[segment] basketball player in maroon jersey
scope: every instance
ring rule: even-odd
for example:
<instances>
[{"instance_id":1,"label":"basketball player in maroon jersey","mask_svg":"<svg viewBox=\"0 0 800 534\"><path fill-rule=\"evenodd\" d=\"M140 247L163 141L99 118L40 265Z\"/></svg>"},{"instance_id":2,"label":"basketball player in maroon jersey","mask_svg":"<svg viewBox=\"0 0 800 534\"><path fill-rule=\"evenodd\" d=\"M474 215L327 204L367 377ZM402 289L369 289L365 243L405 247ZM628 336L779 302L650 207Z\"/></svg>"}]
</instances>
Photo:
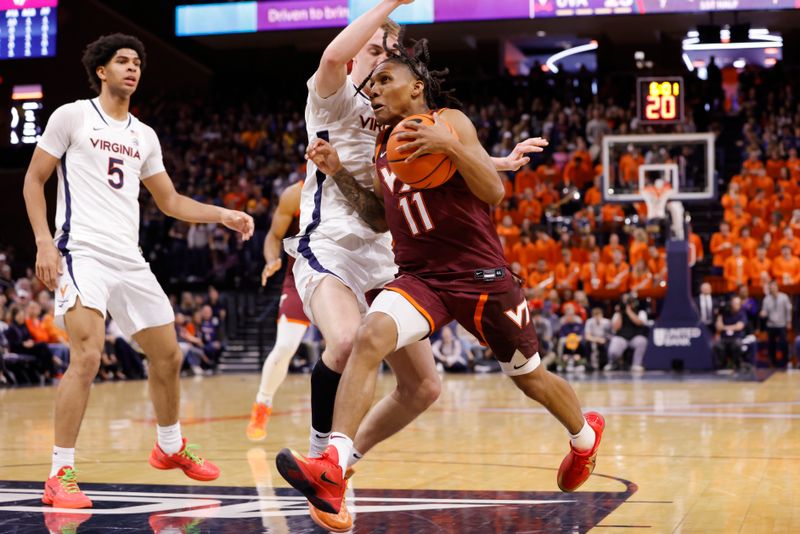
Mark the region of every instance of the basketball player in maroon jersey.
<instances>
[{"instance_id":1,"label":"basketball player in maroon jersey","mask_svg":"<svg viewBox=\"0 0 800 534\"><path fill-rule=\"evenodd\" d=\"M375 69L370 79L371 101L377 121L386 127L377 140L375 193L355 186L347 196L362 218L384 218L392 234L398 274L373 303L358 333L337 393L330 444L321 458L310 459L284 448L276 458L278 470L291 485L306 495L313 505L332 514L338 510L345 487L344 476L354 436L374 397L377 371L382 360L397 349L424 338L454 319L492 349L504 373L529 397L544 405L566 428L570 435L570 450L559 468L557 482L562 491L573 491L583 484L594 469L596 455L605 422L597 412L582 414L579 401L569 384L540 365L538 342L521 286L511 273L490 215L490 205L498 205L505 193L501 182L469 119L459 110L439 109L435 125L404 134L398 139L408 139L409 161L426 153L445 153L456 166L457 172L444 186L416 191L395 178L388 165L386 144L393 128L409 115L429 113L436 108L442 73L428 70L425 59L428 55L426 42L419 41L410 55L402 45ZM309 148L308 155L324 173L336 177L347 173L332 146L318 139ZM459 138L451 136L440 120L448 121Z\"/></svg>"}]
</instances>

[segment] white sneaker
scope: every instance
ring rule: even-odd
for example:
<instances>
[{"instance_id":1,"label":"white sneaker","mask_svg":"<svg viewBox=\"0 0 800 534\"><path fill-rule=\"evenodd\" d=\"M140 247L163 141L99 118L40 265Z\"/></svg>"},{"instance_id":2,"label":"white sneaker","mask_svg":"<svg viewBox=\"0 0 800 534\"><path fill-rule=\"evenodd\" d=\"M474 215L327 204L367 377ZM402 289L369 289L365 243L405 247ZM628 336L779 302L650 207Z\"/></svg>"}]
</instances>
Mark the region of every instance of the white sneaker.
<instances>
[{"instance_id":1,"label":"white sneaker","mask_svg":"<svg viewBox=\"0 0 800 534\"><path fill-rule=\"evenodd\" d=\"M610 362L603 367L603 371L611 371L613 370L613 366Z\"/></svg>"},{"instance_id":2,"label":"white sneaker","mask_svg":"<svg viewBox=\"0 0 800 534\"><path fill-rule=\"evenodd\" d=\"M646 369L643 366L639 365L632 365L630 370L632 371L630 372L642 372Z\"/></svg>"}]
</instances>

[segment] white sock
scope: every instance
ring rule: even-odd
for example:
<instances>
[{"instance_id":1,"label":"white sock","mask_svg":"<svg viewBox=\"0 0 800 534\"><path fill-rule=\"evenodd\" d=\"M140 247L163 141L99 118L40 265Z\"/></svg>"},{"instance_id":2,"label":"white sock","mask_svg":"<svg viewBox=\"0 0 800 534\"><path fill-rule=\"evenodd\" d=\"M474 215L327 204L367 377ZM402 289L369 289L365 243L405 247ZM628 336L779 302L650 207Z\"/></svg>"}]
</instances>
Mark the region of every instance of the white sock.
<instances>
[{"instance_id":1,"label":"white sock","mask_svg":"<svg viewBox=\"0 0 800 534\"><path fill-rule=\"evenodd\" d=\"M180 425L179 421L173 425L163 427L157 425L157 438L158 444L164 453L168 454L174 454L180 451L183 445Z\"/></svg>"},{"instance_id":2,"label":"white sock","mask_svg":"<svg viewBox=\"0 0 800 534\"><path fill-rule=\"evenodd\" d=\"M268 395L267 395L260 392L257 394L256 401L257 403L262 404L268 407L272 407L272 397Z\"/></svg>"},{"instance_id":3,"label":"white sock","mask_svg":"<svg viewBox=\"0 0 800 534\"><path fill-rule=\"evenodd\" d=\"M63 448L55 446L53 447L52 458L51 471L49 476L52 477L58 474L58 471L63 467L68 466L74 468L74 460L75 448Z\"/></svg>"},{"instance_id":4,"label":"white sock","mask_svg":"<svg viewBox=\"0 0 800 534\"><path fill-rule=\"evenodd\" d=\"M341 433L333 432L330 436L330 445L334 446L338 453L338 463L342 470L342 477L345 474L351 455L353 447L353 440Z\"/></svg>"},{"instance_id":5,"label":"white sock","mask_svg":"<svg viewBox=\"0 0 800 534\"><path fill-rule=\"evenodd\" d=\"M363 454L356 450L355 447L351 447L351 453L348 459L347 467L349 468L356 464L360 460L363 458Z\"/></svg>"},{"instance_id":6,"label":"white sock","mask_svg":"<svg viewBox=\"0 0 800 534\"><path fill-rule=\"evenodd\" d=\"M571 443L574 448L579 451L590 451L594 446L596 437L593 428L584 419L584 424L580 431L576 435L569 434L571 439Z\"/></svg>"},{"instance_id":7,"label":"white sock","mask_svg":"<svg viewBox=\"0 0 800 534\"><path fill-rule=\"evenodd\" d=\"M316 431L312 426L310 429L310 444L308 458L319 458L328 446L331 433L329 432L324 433Z\"/></svg>"}]
</instances>

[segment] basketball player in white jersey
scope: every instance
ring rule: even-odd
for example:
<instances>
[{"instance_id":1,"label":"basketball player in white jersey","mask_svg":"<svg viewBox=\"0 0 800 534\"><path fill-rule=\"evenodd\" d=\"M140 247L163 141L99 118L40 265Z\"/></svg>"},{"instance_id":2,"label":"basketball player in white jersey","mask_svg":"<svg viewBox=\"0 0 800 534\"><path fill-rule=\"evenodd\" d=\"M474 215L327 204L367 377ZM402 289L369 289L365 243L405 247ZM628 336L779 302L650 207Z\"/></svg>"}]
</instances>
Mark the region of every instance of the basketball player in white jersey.
<instances>
[{"instance_id":1,"label":"basketball player in white jersey","mask_svg":"<svg viewBox=\"0 0 800 534\"><path fill-rule=\"evenodd\" d=\"M197 455L182 436L178 416L180 400L179 373L183 355L177 345L172 307L138 248L140 181L151 192L159 208L170 217L197 223L221 223L249 238L254 230L250 215L197 202L176 192L163 164L160 144L154 131L129 113L130 99L138 85L145 59L144 45L134 37L113 33L88 44L82 60L97 98L80 100L60 107L53 113L33 155L24 181L24 197L37 245L36 274L49 289L56 291L56 319L64 320L71 343L71 360L55 396L55 439L50 476L46 482L43 502L59 508L91 508L92 501L78 488L74 465L74 449L92 384L98 370L105 334L105 314L110 313L126 335L132 335L147 355L149 363L149 387L157 421L157 439L148 462L157 469L181 468L187 476L197 480L215 480L219 475L218 467ZM58 190L55 237L47 221L44 185L57 168Z\"/></svg>"},{"instance_id":2,"label":"basketball player in white jersey","mask_svg":"<svg viewBox=\"0 0 800 534\"><path fill-rule=\"evenodd\" d=\"M300 235L284 242L287 252L296 258L293 272L306 315L320 329L327 345L311 376L312 421L309 457L319 457L327 446L331 428L336 391L362 317L367 308L366 293L379 288L394 278L396 269L387 228L371 228L356 212L339 189L357 186L325 175L309 160L301 200ZM318 137L329 141L338 152L345 167L352 170L355 183L371 190L373 186L373 151L378 130L369 98L357 88L385 57L384 34L390 49L398 39L399 27L387 18L396 8L414 0L381 0L371 9L356 19L331 42L323 53L318 69L307 83L309 93L305 115L309 145ZM355 439L351 465L373 446L402 429L436 400L441 386L428 341L424 340L406 347L387 359L396 376L397 389L374 406L361 425ZM509 157L495 159L497 170L515 170L529 161L525 153L541 150L542 140L529 140L518 145ZM345 532L353 525L344 504L337 517L311 508L312 519L326 529ZM352 60L352 69L348 75L348 65Z\"/></svg>"}]
</instances>

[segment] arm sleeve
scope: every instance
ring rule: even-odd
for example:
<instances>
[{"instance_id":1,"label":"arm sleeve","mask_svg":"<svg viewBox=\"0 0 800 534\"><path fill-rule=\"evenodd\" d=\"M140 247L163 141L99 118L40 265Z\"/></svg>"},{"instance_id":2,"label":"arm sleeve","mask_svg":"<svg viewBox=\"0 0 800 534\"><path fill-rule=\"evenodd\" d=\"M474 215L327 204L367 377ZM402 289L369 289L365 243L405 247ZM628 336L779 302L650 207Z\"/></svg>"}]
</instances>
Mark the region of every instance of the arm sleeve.
<instances>
[{"instance_id":1,"label":"arm sleeve","mask_svg":"<svg viewBox=\"0 0 800 534\"><path fill-rule=\"evenodd\" d=\"M72 135L83 127L83 113L78 102L74 102L62 106L56 109L50 117L37 146L51 155L60 159L68 149L72 141Z\"/></svg>"},{"instance_id":2,"label":"arm sleeve","mask_svg":"<svg viewBox=\"0 0 800 534\"><path fill-rule=\"evenodd\" d=\"M330 96L323 98L316 91L315 74L307 81L308 95L308 115L314 118L314 122L321 124L330 123L339 120L354 110L356 104L357 91L349 75L347 76L344 83Z\"/></svg>"},{"instance_id":3,"label":"arm sleeve","mask_svg":"<svg viewBox=\"0 0 800 534\"><path fill-rule=\"evenodd\" d=\"M150 148L150 151L142 165L141 170L141 179L143 180L165 171L165 170L160 142L155 132L152 128L148 127L146 129L147 143Z\"/></svg>"}]
</instances>

